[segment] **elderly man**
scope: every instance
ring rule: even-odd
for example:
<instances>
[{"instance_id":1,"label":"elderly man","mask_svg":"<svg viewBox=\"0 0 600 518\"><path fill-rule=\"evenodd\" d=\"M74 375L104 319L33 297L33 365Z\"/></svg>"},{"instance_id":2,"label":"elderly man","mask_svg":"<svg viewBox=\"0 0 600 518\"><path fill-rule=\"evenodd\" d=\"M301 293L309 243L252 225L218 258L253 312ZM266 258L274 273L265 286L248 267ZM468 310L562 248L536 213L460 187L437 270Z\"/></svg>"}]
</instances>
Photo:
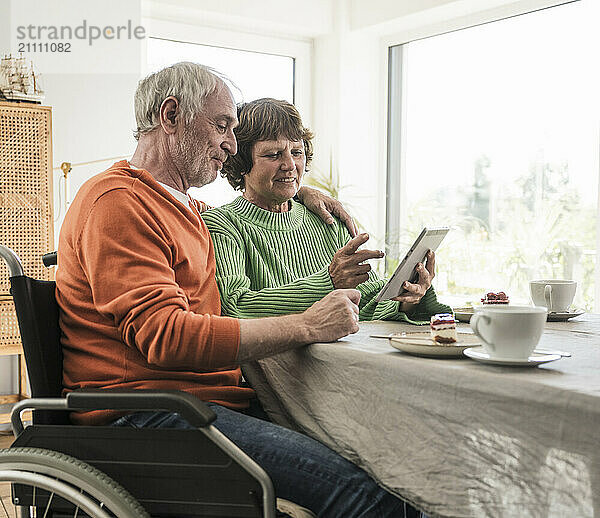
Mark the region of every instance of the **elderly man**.
<instances>
[{"instance_id":1,"label":"elderly man","mask_svg":"<svg viewBox=\"0 0 600 518\"><path fill-rule=\"evenodd\" d=\"M366 473L316 441L250 415L255 395L252 389L242 385L239 364L319 341L331 341L357 331L359 292L350 289L334 291L301 314L244 321L222 316L215 276L215 261L212 242L200 214L205 207L185 195L190 186L200 187L214 181L227 158L237 152L233 130L237 123L236 108L230 90L215 71L198 64L180 63L142 79L135 95L138 146L131 160L118 162L83 185L72 203L61 230L58 249L59 267L56 277L64 360L64 387L68 391L80 388L176 389L186 391L207 402L218 416L215 426L262 466L273 480L277 496L291 500L322 516L404 516L408 506L376 485ZM75 422L89 424L112 423L117 426L189 428L189 424L176 414L161 412L139 412L124 416L106 410L74 415Z\"/></svg>"}]
</instances>

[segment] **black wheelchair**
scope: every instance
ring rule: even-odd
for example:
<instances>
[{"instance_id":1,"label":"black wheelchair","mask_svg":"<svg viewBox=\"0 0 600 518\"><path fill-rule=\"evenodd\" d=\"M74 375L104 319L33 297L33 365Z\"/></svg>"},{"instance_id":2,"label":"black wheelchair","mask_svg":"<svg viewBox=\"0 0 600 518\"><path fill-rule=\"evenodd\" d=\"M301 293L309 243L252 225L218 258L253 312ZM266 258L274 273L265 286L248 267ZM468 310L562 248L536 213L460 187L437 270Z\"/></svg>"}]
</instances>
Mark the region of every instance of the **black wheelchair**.
<instances>
[{"instance_id":1,"label":"black wheelchair","mask_svg":"<svg viewBox=\"0 0 600 518\"><path fill-rule=\"evenodd\" d=\"M208 517L278 517L273 485L265 471L212 425L216 416L209 407L196 398L183 392L129 391L75 391L62 398L62 356L59 324L54 282L37 280L26 276L17 254L0 244L0 257L8 264L11 286L27 367L32 397L14 405L10 420L16 438L10 449L0 450L0 516L15 517L79 518ZM135 429L105 426L74 426L69 423L68 412L108 409L129 411L156 410L176 412L197 428L192 430L160 429ZM292 516L315 516L291 503L284 503ZM32 408L33 424L24 428L20 413ZM48 266L56 263L56 253L44 255L44 263ZM10 495L3 494L2 487L10 487Z\"/></svg>"}]
</instances>

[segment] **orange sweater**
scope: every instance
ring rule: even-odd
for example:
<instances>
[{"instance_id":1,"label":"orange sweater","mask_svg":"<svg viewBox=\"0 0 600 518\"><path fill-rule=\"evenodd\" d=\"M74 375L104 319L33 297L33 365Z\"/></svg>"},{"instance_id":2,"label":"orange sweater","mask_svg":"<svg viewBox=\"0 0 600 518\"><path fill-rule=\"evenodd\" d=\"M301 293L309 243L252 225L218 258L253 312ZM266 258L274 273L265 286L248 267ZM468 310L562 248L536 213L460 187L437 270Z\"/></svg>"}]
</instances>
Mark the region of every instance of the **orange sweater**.
<instances>
[{"instance_id":1,"label":"orange sweater","mask_svg":"<svg viewBox=\"0 0 600 518\"><path fill-rule=\"evenodd\" d=\"M213 246L207 229L200 216L174 198L147 171L132 169L126 161L122 161L83 184L69 209L60 232L56 278L64 358L62 378L66 392L79 388L176 389L191 393L203 400L212 401L234 408L243 408L254 394L253 390L240 387L240 368L235 362L240 339L239 322L235 319L220 316L220 300L215 278L215 262ZM88 424L103 423L117 416L114 412L98 411L74 416L76 422Z\"/></svg>"}]
</instances>

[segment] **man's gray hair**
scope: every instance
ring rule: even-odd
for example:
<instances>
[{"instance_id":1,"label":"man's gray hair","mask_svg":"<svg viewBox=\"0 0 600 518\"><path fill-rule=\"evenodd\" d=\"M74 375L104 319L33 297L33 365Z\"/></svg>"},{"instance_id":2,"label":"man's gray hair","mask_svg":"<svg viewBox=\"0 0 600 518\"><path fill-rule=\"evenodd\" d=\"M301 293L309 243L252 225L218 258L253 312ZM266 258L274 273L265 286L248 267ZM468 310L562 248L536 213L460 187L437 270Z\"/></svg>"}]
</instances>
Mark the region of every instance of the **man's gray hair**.
<instances>
[{"instance_id":1,"label":"man's gray hair","mask_svg":"<svg viewBox=\"0 0 600 518\"><path fill-rule=\"evenodd\" d=\"M151 74L140 81L137 88L134 99L134 105L137 128L133 135L138 140L140 136L153 130L160 125L160 108L164 100L171 96L176 98L179 103L179 111L186 124L190 122L194 116L201 112L205 100L217 87L221 82L225 82L226 78L210 67L192 62L180 62Z\"/></svg>"}]
</instances>

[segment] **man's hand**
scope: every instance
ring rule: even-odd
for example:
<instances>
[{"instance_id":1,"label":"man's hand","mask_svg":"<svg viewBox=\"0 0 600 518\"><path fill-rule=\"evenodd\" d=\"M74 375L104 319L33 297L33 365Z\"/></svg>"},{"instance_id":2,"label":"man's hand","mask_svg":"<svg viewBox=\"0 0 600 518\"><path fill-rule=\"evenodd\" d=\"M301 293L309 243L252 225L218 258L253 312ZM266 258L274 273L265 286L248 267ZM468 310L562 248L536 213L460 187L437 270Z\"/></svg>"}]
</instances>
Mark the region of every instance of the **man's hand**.
<instances>
[{"instance_id":1,"label":"man's hand","mask_svg":"<svg viewBox=\"0 0 600 518\"><path fill-rule=\"evenodd\" d=\"M425 267L422 263L418 263L415 269L419 275L417 283L411 283L406 280L402 287L407 291L401 295L392 299L402 303L400 307L401 311L406 311L418 303L429 288L435 275L435 255L433 251L429 250L426 257L426 263Z\"/></svg>"},{"instance_id":2,"label":"man's hand","mask_svg":"<svg viewBox=\"0 0 600 518\"><path fill-rule=\"evenodd\" d=\"M240 363L257 360L301 346L316 342L331 342L360 330L358 325L360 293L356 289L334 290L302 313L275 317L240 320L240 341L237 360Z\"/></svg>"},{"instance_id":3,"label":"man's hand","mask_svg":"<svg viewBox=\"0 0 600 518\"><path fill-rule=\"evenodd\" d=\"M298 190L297 195L301 202L312 212L319 216L325 223L330 225L334 223L333 215L337 217L345 224L351 236L354 237L358 234L357 228L352 218L345 210L340 202L333 198L324 194L317 190L303 186Z\"/></svg>"},{"instance_id":4,"label":"man's hand","mask_svg":"<svg viewBox=\"0 0 600 518\"><path fill-rule=\"evenodd\" d=\"M309 333L309 342L331 342L358 331L360 291L351 289L335 290L313 305L302 314L305 325Z\"/></svg>"},{"instance_id":5,"label":"man's hand","mask_svg":"<svg viewBox=\"0 0 600 518\"><path fill-rule=\"evenodd\" d=\"M362 250L358 251L357 248L369 240L369 235L365 233L357 236L352 239L335 253L329 266L329 273L335 289L348 288L354 288L368 279L368 274L371 269L370 265L364 262L370 259L383 258L384 252L377 250Z\"/></svg>"}]
</instances>

